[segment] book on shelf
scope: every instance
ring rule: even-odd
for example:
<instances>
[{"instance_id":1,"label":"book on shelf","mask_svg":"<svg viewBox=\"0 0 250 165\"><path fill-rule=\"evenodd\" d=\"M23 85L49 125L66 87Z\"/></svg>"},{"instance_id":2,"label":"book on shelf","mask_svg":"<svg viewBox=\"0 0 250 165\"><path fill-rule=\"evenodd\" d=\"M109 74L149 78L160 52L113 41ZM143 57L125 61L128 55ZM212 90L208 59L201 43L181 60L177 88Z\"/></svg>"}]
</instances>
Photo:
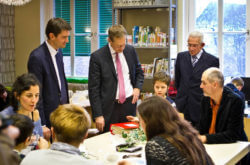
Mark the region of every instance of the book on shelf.
<instances>
[{"instance_id":1,"label":"book on shelf","mask_svg":"<svg viewBox=\"0 0 250 165\"><path fill-rule=\"evenodd\" d=\"M166 58L162 58L156 57L158 58L154 58L153 64L141 64L142 69L144 73L145 78L153 78L154 73L161 71L163 71L167 72L168 68L168 59Z\"/></svg>"},{"instance_id":2,"label":"book on shelf","mask_svg":"<svg viewBox=\"0 0 250 165\"><path fill-rule=\"evenodd\" d=\"M122 132L126 131L124 132L128 132L133 129L139 128L139 123L133 122L126 122L124 123L119 123L111 124L110 127L110 132L113 134L120 134L121 136Z\"/></svg>"},{"instance_id":3,"label":"book on shelf","mask_svg":"<svg viewBox=\"0 0 250 165\"><path fill-rule=\"evenodd\" d=\"M147 78L152 78L153 76L153 66L154 68L153 64L141 64L142 69L144 73L144 76Z\"/></svg>"},{"instance_id":4,"label":"book on shelf","mask_svg":"<svg viewBox=\"0 0 250 165\"><path fill-rule=\"evenodd\" d=\"M168 69L168 59L166 58L154 58L154 60L153 67L154 65L153 70L153 74L160 71L165 71L165 73Z\"/></svg>"}]
</instances>

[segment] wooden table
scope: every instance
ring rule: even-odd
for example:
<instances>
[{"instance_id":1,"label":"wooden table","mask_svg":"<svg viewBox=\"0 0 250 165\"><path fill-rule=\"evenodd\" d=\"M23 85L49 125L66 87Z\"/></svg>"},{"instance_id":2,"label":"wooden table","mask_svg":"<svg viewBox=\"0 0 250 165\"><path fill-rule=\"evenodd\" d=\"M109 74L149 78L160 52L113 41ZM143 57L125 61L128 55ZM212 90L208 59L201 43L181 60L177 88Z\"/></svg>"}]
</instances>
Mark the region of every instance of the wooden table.
<instances>
[{"instance_id":1,"label":"wooden table","mask_svg":"<svg viewBox=\"0 0 250 165\"><path fill-rule=\"evenodd\" d=\"M83 145L80 146L80 150L85 150L90 153L90 157L94 159L101 160L105 164L109 165L113 165L117 164L118 161L121 160L123 155L128 154L126 153L116 152L115 147L115 146L124 142L124 139L121 138L117 136L112 135L109 133L105 133L85 140ZM237 143L223 144L205 144L205 147L208 153L211 157L216 165L224 165L222 164L232 165L236 163L244 157L250 150L250 143L248 142L235 142ZM133 161L139 165L146 164L145 161L145 157L144 150L136 152L136 153L140 153L142 154L142 158L138 159L131 159L131 161Z\"/></svg>"}]
</instances>

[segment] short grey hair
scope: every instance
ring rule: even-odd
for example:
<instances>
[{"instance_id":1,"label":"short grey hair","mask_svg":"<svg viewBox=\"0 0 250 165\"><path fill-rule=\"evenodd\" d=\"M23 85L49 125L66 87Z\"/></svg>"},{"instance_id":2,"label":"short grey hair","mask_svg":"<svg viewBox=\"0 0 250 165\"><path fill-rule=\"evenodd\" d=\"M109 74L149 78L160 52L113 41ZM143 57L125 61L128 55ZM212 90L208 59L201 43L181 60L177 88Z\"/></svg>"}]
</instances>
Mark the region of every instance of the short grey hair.
<instances>
[{"instance_id":1,"label":"short grey hair","mask_svg":"<svg viewBox=\"0 0 250 165\"><path fill-rule=\"evenodd\" d=\"M204 71L207 73L207 80L211 83L215 81L217 81L219 83L220 87L223 87L224 85L224 77L222 73L219 68L214 67L210 67L212 68L208 68L208 69Z\"/></svg>"},{"instance_id":2,"label":"short grey hair","mask_svg":"<svg viewBox=\"0 0 250 165\"><path fill-rule=\"evenodd\" d=\"M200 43L204 43L204 37L203 33L202 33L199 31L194 31L190 33L189 36L190 37L199 38L200 39Z\"/></svg>"}]
</instances>

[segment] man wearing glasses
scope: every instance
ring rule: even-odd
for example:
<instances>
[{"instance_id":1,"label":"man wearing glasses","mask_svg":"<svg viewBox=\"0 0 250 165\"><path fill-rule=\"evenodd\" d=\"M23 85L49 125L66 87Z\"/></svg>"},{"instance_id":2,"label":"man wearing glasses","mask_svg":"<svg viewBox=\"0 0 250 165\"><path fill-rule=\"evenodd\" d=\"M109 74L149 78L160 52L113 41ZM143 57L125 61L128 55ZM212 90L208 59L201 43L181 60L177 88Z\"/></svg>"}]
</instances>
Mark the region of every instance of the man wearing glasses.
<instances>
[{"instance_id":1,"label":"man wearing glasses","mask_svg":"<svg viewBox=\"0 0 250 165\"><path fill-rule=\"evenodd\" d=\"M175 101L178 111L184 114L185 119L191 122L193 126L197 128L200 119L201 99L203 95L200 87L201 81L202 72L211 67L219 67L219 59L216 57L206 52L203 48L205 44L203 40L203 33L196 31L189 33L188 42L188 51L178 53L175 66L175 83L177 90L177 95Z\"/></svg>"}]
</instances>

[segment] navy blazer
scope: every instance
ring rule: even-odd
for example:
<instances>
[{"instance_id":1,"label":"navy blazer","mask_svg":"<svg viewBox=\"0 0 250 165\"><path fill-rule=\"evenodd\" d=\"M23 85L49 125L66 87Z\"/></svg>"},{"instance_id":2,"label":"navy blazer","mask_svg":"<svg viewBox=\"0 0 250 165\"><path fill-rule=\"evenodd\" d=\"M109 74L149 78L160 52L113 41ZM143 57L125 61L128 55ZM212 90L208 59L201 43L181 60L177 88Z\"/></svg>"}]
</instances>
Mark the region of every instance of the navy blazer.
<instances>
[{"instance_id":1,"label":"navy blazer","mask_svg":"<svg viewBox=\"0 0 250 165\"><path fill-rule=\"evenodd\" d=\"M191 56L189 52L187 51L179 53L178 53L176 62L175 67L175 83L177 90L177 95L175 99L175 102L178 110L183 113L186 117L188 115L192 122L199 123L201 105L200 107L201 100L203 93L200 87L202 73L207 69L211 67L219 67L219 59L213 55L209 54L203 50L203 52L195 66L195 67L192 66L191 61Z\"/></svg>"},{"instance_id":2,"label":"navy blazer","mask_svg":"<svg viewBox=\"0 0 250 165\"><path fill-rule=\"evenodd\" d=\"M92 115L93 119L99 116L104 116L105 120L106 121L110 119L112 112L116 95L118 80L115 68L108 44L91 54L89 68L89 76L88 83L89 97L92 110ZM141 89L143 84L144 79L144 75L139 62L137 54L135 50L132 46L126 45L123 51L126 60L128 65L130 78L133 88L137 88Z\"/></svg>"},{"instance_id":3,"label":"navy blazer","mask_svg":"<svg viewBox=\"0 0 250 165\"><path fill-rule=\"evenodd\" d=\"M49 119L50 113L56 109L60 103L60 98L61 94L55 69L50 52L45 42L44 43L34 50L31 53L29 57L28 64L28 71L31 73L35 74L41 85L40 90L40 97L38 105L38 108L42 122L43 126L44 125L50 126L50 122ZM68 87L65 75L64 70L63 58L61 50L59 49L60 56L60 60L62 68L59 68L63 71L64 75L66 91L68 91ZM69 102L68 96L68 92L67 95L67 102Z\"/></svg>"}]
</instances>

